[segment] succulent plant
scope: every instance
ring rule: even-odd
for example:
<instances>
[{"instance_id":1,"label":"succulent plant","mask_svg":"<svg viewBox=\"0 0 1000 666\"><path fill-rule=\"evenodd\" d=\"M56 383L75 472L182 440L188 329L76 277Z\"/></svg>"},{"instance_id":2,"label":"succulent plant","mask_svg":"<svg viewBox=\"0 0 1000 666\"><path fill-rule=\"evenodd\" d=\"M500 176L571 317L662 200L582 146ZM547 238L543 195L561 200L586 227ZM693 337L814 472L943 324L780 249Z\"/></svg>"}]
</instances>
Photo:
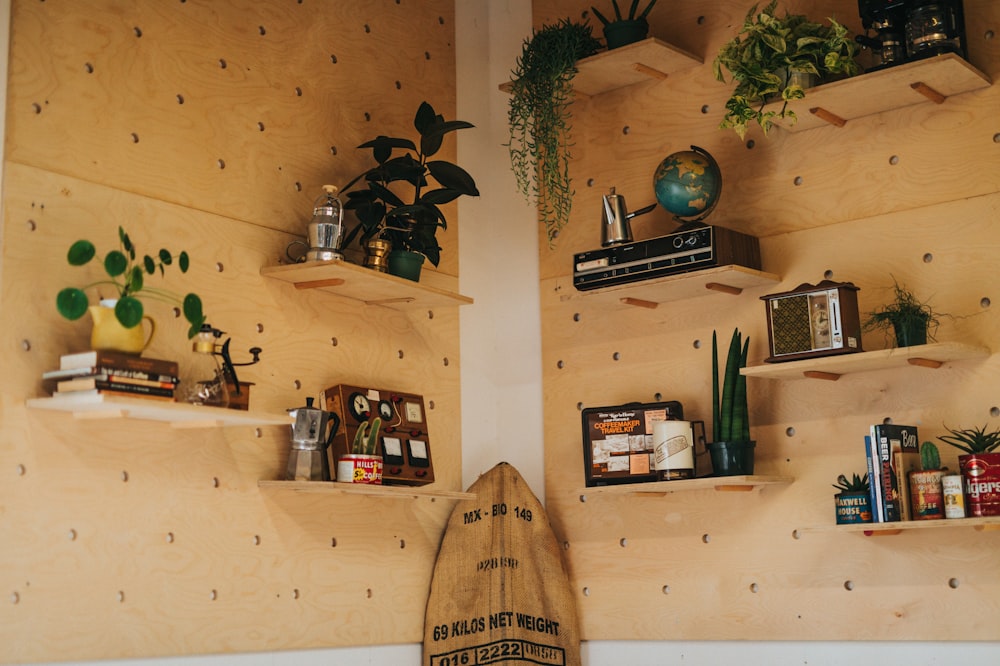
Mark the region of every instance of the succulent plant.
<instances>
[{"instance_id":1,"label":"succulent plant","mask_svg":"<svg viewBox=\"0 0 1000 666\"><path fill-rule=\"evenodd\" d=\"M935 444L929 441L924 441L920 447L921 467L922 471L935 471L941 469L941 463L939 451Z\"/></svg>"},{"instance_id":2,"label":"succulent plant","mask_svg":"<svg viewBox=\"0 0 1000 666\"><path fill-rule=\"evenodd\" d=\"M839 490L843 492L869 492L869 481L867 471L860 478L855 472L850 480L844 473L839 475L836 483L831 485Z\"/></svg>"},{"instance_id":3,"label":"succulent plant","mask_svg":"<svg viewBox=\"0 0 1000 666\"><path fill-rule=\"evenodd\" d=\"M371 428L369 433L369 422L362 422L359 427L356 433L352 444L351 451L353 454L366 455L374 455L377 447L379 430L382 422L380 417L375 417L371 423Z\"/></svg>"},{"instance_id":4,"label":"succulent plant","mask_svg":"<svg viewBox=\"0 0 1000 666\"><path fill-rule=\"evenodd\" d=\"M979 428L959 429L946 428L950 434L938 436L938 439L969 454L990 453L1000 445L1000 430L986 431L986 425Z\"/></svg>"}]
</instances>

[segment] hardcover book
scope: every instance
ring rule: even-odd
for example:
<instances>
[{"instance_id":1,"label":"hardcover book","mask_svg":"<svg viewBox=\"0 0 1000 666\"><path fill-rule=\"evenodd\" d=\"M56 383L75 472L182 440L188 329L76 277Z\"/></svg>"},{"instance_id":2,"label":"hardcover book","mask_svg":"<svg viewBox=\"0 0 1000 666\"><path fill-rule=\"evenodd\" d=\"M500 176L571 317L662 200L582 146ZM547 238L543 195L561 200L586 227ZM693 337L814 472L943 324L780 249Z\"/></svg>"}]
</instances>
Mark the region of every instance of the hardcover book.
<instances>
[{"instance_id":1,"label":"hardcover book","mask_svg":"<svg viewBox=\"0 0 1000 666\"><path fill-rule=\"evenodd\" d=\"M898 496L898 503L901 520L912 520L912 508L910 504L909 479L909 472L921 470L917 427L909 425L881 424L874 427L880 443L880 447L886 446L888 449Z\"/></svg>"},{"instance_id":2,"label":"hardcover book","mask_svg":"<svg viewBox=\"0 0 1000 666\"><path fill-rule=\"evenodd\" d=\"M152 374L174 376L178 376L178 364L174 361L144 357L108 350L93 350L84 352L63 355L60 360L60 371L82 368L94 368L98 367L142 371Z\"/></svg>"}]
</instances>

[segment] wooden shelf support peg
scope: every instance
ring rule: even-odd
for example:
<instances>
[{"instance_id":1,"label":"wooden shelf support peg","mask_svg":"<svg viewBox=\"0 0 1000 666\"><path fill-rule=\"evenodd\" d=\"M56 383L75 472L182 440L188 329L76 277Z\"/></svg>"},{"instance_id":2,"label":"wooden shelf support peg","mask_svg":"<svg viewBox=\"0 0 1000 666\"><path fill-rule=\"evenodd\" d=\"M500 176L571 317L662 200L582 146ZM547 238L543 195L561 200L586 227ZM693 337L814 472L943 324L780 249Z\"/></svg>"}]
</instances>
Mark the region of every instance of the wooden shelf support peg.
<instances>
[{"instance_id":1,"label":"wooden shelf support peg","mask_svg":"<svg viewBox=\"0 0 1000 666\"><path fill-rule=\"evenodd\" d=\"M655 309L658 307L658 303L652 301L631 297L623 297L619 301L625 305L629 305L651 309Z\"/></svg>"},{"instance_id":2,"label":"wooden shelf support peg","mask_svg":"<svg viewBox=\"0 0 1000 666\"><path fill-rule=\"evenodd\" d=\"M915 357L907 359L907 364L934 369L940 368L944 362L931 359Z\"/></svg>"},{"instance_id":3,"label":"wooden shelf support peg","mask_svg":"<svg viewBox=\"0 0 1000 666\"><path fill-rule=\"evenodd\" d=\"M653 79L662 80L667 78L669 74L637 62L632 65L634 70L647 76Z\"/></svg>"},{"instance_id":4,"label":"wooden shelf support peg","mask_svg":"<svg viewBox=\"0 0 1000 666\"><path fill-rule=\"evenodd\" d=\"M829 381L837 381L841 376L840 374L815 370L807 370L803 371L803 375L807 378L828 380Z\"/></svg>"},{"instance_id":5,"label":"wooden shelf support peg","mask_svg":"<svg viewBox=\"0 0 1000 666\"><path fill-rule=\"evenodd\" d=\"M809 109L811 114L830 124L841 128L845 126L847 121L843 118L827 110L820 107L813 107Z\"/></svg>"},{"instance_id":6,"label":"wooden shelf support peg","mask_svg":"<svg viewBox=\"0 0 1000 666\"><path fill-rule=\"evenodd\" d=\"M909 85L911 88L936 104L941 104L946 100L946 96L922 82L918 81Z\"/></svg>"},{"instance_id":7,"label":"wooden shelf support peg","mask_svg":"<svg viewBox=\"0 0 1000 666\"><path fill-rule=\"evenodd\" d=\"M705 288L722 293L733 295L740 295L744 289L732 286L714 282L709 282L705 284Z\"/></svg>"}]
</instances>

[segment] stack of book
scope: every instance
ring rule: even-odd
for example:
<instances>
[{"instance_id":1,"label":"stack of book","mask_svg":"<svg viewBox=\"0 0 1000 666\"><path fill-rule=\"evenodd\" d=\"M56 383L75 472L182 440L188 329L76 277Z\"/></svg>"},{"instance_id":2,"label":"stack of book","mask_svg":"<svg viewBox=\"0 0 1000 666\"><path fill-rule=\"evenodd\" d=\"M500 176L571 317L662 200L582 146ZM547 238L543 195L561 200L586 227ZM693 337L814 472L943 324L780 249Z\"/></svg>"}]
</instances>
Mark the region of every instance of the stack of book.
<instances>
[{"instance_id":1,"label":"stack of book","mask_svg":"<svg viewBox=\"0 0 1000 666\"><path fill-rule=\"evenodd\" d=\"M60 358L60 369L44 372L42 377L45 382L55 382L53 397L72 397L88 395L100 395L144 398L173 401L175 390L179 380L177 363L173 361L143 357L108 350L96 350L64 355Z\"/></svg>"},{"instance_id":2,"label":"stack of book","mask_svg":"<svg viewBox=\"0 0 1000 666\"><path fill-rule=\"evenodd\" d=\"M869 436L865 436L866 453L870 486L870 496L873 522L892 522L912 519L910 501L908 472L919 470L921 466L917 430L917 426L886 424L871 425Z\"/></svg>"}]
</instances>

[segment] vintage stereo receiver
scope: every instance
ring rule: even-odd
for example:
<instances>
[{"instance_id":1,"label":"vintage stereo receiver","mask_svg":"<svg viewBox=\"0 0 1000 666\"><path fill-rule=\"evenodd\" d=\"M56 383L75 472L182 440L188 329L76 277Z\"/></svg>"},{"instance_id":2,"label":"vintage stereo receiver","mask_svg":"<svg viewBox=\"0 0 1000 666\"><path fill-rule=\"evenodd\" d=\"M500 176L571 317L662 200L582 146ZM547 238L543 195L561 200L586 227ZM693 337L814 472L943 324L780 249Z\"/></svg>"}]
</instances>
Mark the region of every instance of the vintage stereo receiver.
<instances>
[{"instance_id":1,"label":"vintage stereo receiver","mask_svg":"<svg viewBox=\"0 0 1000 666\"><path fill-rule=\"evenodd\" d=\"M625 483L632 483L658 481L658 477L653 464L653 422L659 420L683 420L683 408L679 401L650 403L632 403L615 406L587 408L582 411L583 442L586 487Z\"/></svg>"},{"instance_id":2,"label":"vintage stereo receiver","mask_svg":"<svg viewBox=\"0 0 1000 666\"><path fill-rule=\"evenodd\" d=\"M766 305L770 352L771 356L765 362L776 362L841 354L861 352L861 328L857 297L858 287L849 282L841 283L824 280L817 285L803 284L791 291L763 296Z\"/></svg>"},{"instance_id":3,"label":"vintage stereo receiver","mask_svg":"<svg viewBox=\"0 0 1000 666\"><path fill-rule=\"evenodd\" d=\"M356 433L363 422L373 424L377 416L380 420L377 454L383 457L382 484L387 485L401 485L420 486L433 483L434 476L426 415L422 396L394 391L341 384L325 389L322 395L324 409L338 414L342 424L330 447L333 462L349 452Z\"/></svg>"},{"instance_id":4,"label":"vintage stereo receiver","mask_svg":"<svg viewBox=\"0 0 1000 666\"><path fill-rule=\"evenodd\" d=\"M651 239L617 245L574 255L574 287L581 291L634 282L707 268L734 264L760 270L761 264L758 238L722 227L703 225L694 228Z\"/></svg>"}]
</instances>

